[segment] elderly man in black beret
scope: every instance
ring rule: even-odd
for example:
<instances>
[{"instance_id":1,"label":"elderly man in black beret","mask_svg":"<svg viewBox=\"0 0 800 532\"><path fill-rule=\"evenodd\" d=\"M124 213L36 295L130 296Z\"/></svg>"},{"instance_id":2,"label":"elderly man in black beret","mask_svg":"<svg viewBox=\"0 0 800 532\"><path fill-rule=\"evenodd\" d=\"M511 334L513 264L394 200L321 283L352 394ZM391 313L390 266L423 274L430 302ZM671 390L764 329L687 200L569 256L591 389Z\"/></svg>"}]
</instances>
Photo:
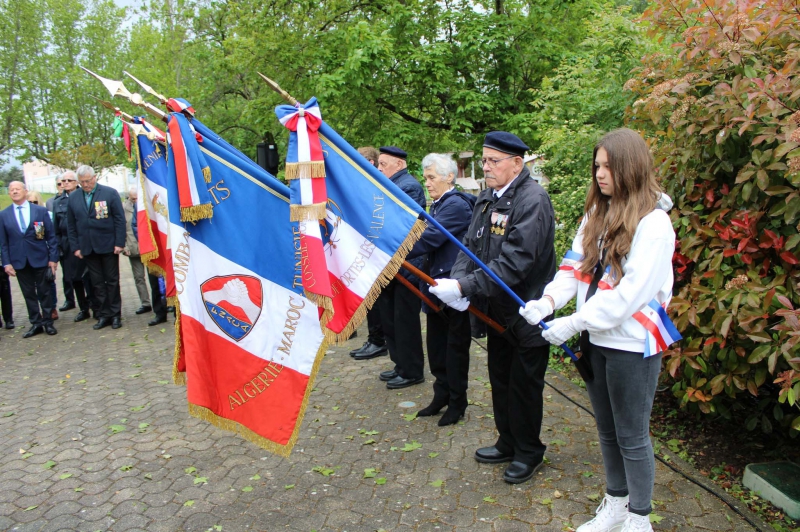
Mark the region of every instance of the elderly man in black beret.
<instances>
[{"instance_id":1,"label":"elderly man in black beret","mask_svg":"<svg viewBox=\"0 0 800 532\"><path fill-rule=\"evenodd\" d=\"M383 290L377 302L380 314L380 318L390 357L395 367L380 373L379 378L386 383L387 389L399 389L424 382L424 358L420 320L421 302L410 290L396 280L392 280ZM426 201L421 184L406 169L406 152L394 146L384 146L379 149L378 169L382 173L424 209ZM416 286L420 280L402 268L399 273ZM420 268L423 262L421 258L408 261ZM365 354L358 354L353 357L357 359L368 358Z\"/></svg>"},{"instance_id":2,"label":"elderly man in black beret","mask_svg":"<svg viewBox=\"0 0 800 532\"><path fill-rule=\"evenodd\" d=\"M546 447L540 440L543 406L542 395L550 345L541 336L541 330L528 324L519 314L519 305L461 251L451 271L451 279L438 279L438 286L430 290L452 308L462 308L467 300L485 308L490 317L507 328L502 336L490 328L488 332L488 365L495 421L499 436L494 446L477 449L474 459L483 463L511 462L503 474L504 481L515 484L528 481L542 464ZM487 188L479 195L464 243L522 299L541 297L544 287L554 276L556 269L554 242L554 211L547 193L530 175L522 160L528 147L515 135L505 132L491 132L485 137L482 161Z\"/></svg>"}]
</instances>

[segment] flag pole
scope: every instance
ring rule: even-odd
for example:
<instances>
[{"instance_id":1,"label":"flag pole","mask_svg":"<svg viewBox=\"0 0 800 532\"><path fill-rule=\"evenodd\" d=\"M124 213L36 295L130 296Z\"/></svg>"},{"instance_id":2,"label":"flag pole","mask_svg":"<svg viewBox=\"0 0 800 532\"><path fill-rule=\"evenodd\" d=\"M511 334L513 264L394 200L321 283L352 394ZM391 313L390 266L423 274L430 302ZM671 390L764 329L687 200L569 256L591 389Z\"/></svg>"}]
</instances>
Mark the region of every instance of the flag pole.
<instances>
[{"instance_id":1,"label":"flag pole","mask_svg":"<svg viewBox=\"0 0 800 532\"><path fill-rule=\"evenodd\" d=\"M504 328L484 313L471 304L470 305L467 310L478 318L501 334L505 333L505 328ZM403 267L413 274L417 276L429 285L432 286L437 286L437 282L432 278L408 262L404 260ZM434 306L426 301L432 308Z\"/></svg>"},{"instance_id":2,"label":"flag pole","mask_svg":"<svg viewBox=\"0 0 800 532\"><path fill-rule=\"evenodd\" d=\"M460 241L456 238L428 213L422 209L421 215L424 220L434 226L440 231L463 252L497 284L521 307L525 307L525 302L504 282L500 278L471 251ZM259 72L259 74L270 87L278 93L292 105L296 106L298 101L281 88L277 83ZM577 362L580 358L564 343L560 347L572 358L573 362ZM540 321L539 326L546 330L549 328L544 321Z\"/></svg>"},{"instance_id":3,"label":"flag pole","mask_svg":"<svg viewBox=\"0 0 800 532\"><path fill-rule=\"evenodd\" d=\"M101 82L110 93L112 97L117 96L128 99L132 105L144 108L149 114L166 122L168 118L167 114L145 101L139 93L130 93L125 86L123 82L102 77L82 66L80 68Z\"/></svg>"}]
</instances>

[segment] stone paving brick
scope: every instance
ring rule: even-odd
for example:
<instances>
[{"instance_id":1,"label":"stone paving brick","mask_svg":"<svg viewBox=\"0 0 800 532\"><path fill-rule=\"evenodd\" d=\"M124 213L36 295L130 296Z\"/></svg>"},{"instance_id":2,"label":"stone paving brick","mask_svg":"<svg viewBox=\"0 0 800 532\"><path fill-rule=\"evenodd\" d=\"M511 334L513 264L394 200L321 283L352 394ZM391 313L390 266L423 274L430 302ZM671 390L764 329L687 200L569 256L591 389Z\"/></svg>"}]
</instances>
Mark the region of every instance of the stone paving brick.
<instances>
[{"instance_id":1,"label":"stone paving brick","mask_svg":"<svg viewBox=\"0 0 800 532\"><path fill-rule=\"evenodd\" d=\"M437 427L437 417L407 420L403 417L430 403L432 376L424 385L389 392L376 375L391 366L387 356L356 363L346 352L362 343L366 333L342 346L332 347L322 362L295 450L289 459L276 457L244 440L187 414L185 388L170 384L173 346L171 322L163 334L145 324L152 317L133 315L138 303L132 282L123 267L123 328L93 331L89 322L75 324L69 311L56 323L59 335L22 340L20 331L2 331L0 414L14 413L0 419L0 437L9 451L0 456L0 530L203 532L220 525L225 532L276 531L364 532L389 531L566 532L592 517L597 504L588 495L602 496L605 481L593 417L552 389L546 388L542 438L548 446L548 464L529 482L515 487L501 481L505 465L478 464L472 457L476 448L496 442L484 350L473 343L468 394L471 402L464 420L455 426ZM659 464L654 492L655 512L663 518L656 531L753 530L719 500ZM588 406L586 392L553 373L546 379L578 404ZM17 286L12 282L15 311L21 324L26 311ZM387 482L381 486L363 473L371 467ZM335 470L328 478L312 470L319 465ZM400 449L414 440L422 447L405 453ZM404 400L416 404L412 409L399 406Z\"/></svg>"}]
</instances>

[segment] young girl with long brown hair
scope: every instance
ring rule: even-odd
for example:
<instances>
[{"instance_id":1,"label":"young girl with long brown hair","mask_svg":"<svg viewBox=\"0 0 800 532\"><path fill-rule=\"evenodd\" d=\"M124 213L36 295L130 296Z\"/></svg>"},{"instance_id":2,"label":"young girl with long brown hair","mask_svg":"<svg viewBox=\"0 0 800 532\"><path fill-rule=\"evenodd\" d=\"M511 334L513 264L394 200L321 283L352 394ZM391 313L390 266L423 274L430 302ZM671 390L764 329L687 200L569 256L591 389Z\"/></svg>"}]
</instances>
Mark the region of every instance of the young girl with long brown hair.
<instances>
[{"instance_id":1,"label":"young girl with long brown hair","mask_svg":"<svg viewBox=\"0 0 800 532\"><path fill-rule=\"evenodd\" d=\"M583 354L590 357L594 378L586 384L596 418L607 483L606 494L593 519L577 528L577 532L652 532L649 518L655 471L654 455L649 437L649 421L661 364L661 351L680 337L666 316L665 309L672 295L673 275L671 261L675 244L675 234L666 210L672 205L655 180L652 157L641 135L629 129L619 129L606 134L594 149L591 184L586 199L584 217L572 246L553 281L546 286L542 298L530 302L519 312L533 325L577 296L577 312L551 321L542 336L554 345L560 345L579 332Z\"/></svg>"}]
</instances>

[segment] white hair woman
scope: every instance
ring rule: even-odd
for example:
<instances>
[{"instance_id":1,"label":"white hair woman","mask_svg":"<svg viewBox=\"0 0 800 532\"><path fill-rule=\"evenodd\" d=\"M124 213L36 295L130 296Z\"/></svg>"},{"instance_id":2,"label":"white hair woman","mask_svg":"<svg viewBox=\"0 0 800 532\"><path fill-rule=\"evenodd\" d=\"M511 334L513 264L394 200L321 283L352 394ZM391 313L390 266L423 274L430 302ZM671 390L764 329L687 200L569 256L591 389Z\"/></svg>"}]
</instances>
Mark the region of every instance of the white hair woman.
<instances>
[{"instance_id":1,"label":"white hair woman","mask_svg":"<svg viewBox=\"0 0 800 532\"><path fill-rule=\"evenodd\" d=\"M426 342L430 369L435 378L433 386L433 399L429 405L418 412L418 417L434 416L447 406L445 413L438 422L439 427L456 423L464 416L467 405L467 386L471 335L469 315L465 310L459 311L445 305L429 292L427 284L421 282L421 290L442 308L437 312L425 305L423 309L427 315L427 331ZM455 190L455 180L459 169L451 155L432 153L423 158L422 165L426 188L433 202L429 213L446 229L459 240L463 238L470 224L475 197ZM428 227L407 257L411 258L426 255L429 275L434 278L448 278L459 250L445 235L433 226Z\"/></svg>"}]
</instances>

